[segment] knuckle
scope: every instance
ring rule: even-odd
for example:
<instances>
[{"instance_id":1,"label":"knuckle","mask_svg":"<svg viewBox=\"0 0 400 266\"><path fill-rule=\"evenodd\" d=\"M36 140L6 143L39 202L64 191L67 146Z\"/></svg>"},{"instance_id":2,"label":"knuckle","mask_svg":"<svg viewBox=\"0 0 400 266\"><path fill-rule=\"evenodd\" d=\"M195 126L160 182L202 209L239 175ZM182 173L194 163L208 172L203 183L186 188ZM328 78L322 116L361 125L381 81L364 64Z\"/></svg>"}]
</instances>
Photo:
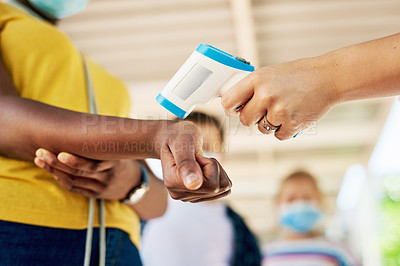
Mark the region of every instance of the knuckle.
<instances>
[{"instance_id":1,"label":"knuckle","mask_svg":"<svg viewBox=\"0 0 400 266\"><path fill-rule=\"evenodd\" d=\"M270 100L274 98L274 96L270 95L267 90L263 89L262 90L258 90L255 92L258 99L265 104L267 104L271 101Z\"/></svg>"},{"instance_id":2,"label":"knuckle","mask_svg":"<svg viewBox=\"0 0 400 266\"><path fill-rule=\"evenodd\" d=\"M275 119L288 120L288 113L287 109L283 106L279 104L276 104L272 111L275 116Z\"/></svg>"},{"instance_id":3,"label":"knuckle","mask_svg":"<svg viewBox=\"0 0 400 266\"><path fill-rule=\"evenodd\" d=\"M279 102L279 97L275 95L272 95L265 91L264 93L263 91L262 102L263 102L267 105L265 106L270 106L270 108L272 112L276 112L280 110L273 110L275 109L275 105Z\"/></svg>"},{"instance_id":4,"label":"knuckle","mask_svg":"<svg viewBox=\"0 0 400 266\"><path fill-rule=\"evenodd\" d=\"M269 91L265 89L269 87L269 85L266 81L265 77L261 74L258 72L253 72L252 75L249 75L251 86L255 89L255 93L256 93L264 92Z\"/></svg>"},{"instance_id":5,"label":"knuckle","mask_svg":"<svg viewBox=\"0 0 400 266\"><path fill-rule=\"evenodd\" d=\"M258 87L263 85L266 81L264 74L260 73L260 71L255 71L246 77L250 78L249 79L250 84L254 87Z\"/></svg>"},{"instance_id":6,"label":"knuckle","mask_svg":"<svg viewBox=\"0 0 400 266\"><path fill-rule=\"evenodd\" d=\"M296 127L300 125L302 123L302 119L303 120L301 115L297 113L294 113L290 115L289 118L288 124L292 127Z\"/></svg>"}]
</instances>

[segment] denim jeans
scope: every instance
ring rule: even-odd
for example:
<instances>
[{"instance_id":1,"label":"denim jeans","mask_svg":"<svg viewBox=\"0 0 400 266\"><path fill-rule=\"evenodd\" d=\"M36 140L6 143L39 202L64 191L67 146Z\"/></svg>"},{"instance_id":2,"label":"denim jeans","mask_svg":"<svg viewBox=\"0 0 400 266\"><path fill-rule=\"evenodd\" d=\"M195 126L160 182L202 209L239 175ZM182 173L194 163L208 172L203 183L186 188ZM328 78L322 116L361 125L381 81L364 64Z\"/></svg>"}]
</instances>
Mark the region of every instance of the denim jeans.
<instances>
[{"instance_id":1,"label":"denim jeans","mask_svg":"<svg viewBox=\"0 0 400 266\"><path fill-rule=\"evenodd\" d=\"M54 228L30 225L4 221L0 221L0 266L35 265L66 265L70 266L83 265L85 249L86 230L75 230ZM137 248L131 241L128 234L116 228L106 228L106 238L107 242L106 249L106 265L114 265L123 266L127 265L134 266L142 266ZM91 265L98 265L99 251L99 229L94 227L93 236L91 258Z\"/></svg>"}]
</instances>

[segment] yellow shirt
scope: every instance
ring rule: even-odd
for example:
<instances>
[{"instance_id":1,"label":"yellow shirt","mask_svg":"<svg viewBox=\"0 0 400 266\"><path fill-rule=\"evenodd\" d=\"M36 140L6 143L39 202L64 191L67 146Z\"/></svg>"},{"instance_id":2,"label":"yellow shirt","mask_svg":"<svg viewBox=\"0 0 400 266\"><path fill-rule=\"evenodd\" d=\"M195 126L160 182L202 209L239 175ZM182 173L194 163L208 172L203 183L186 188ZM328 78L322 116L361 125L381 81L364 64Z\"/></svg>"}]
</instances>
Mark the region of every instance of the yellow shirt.
<instances>
[{"instance_id":1,"label":"yellow shirt","mask_svg":"<svg viewBox=\"0 0 400 266\"><path fill-rule=\"evenodd\" d=\"M9 71L20 96L63 108L81 112L89 112L85 78L81 55L66 35L50 24L30 16L23 11L4 3L0 3L0 52L5 65ZM16 160L0 156L0 220L9 221L51 227L71 229L83 229L87 227L88 211L88 198L70 192L62 188L49 173L37 167L31 162ZM92 81L99 113L105 115L128 116L130 107L128 93L123 83L89 60L87 60ZM132 240L137 246L139 238L139 221L137 215L127 206L116 201L107 201L105 206L106 210L106 226L121 229L130 234ZM94 226L99 226L98 220L95 220ZM96 208L94 217L98 217Z\"/></svg>"}]
</instances>

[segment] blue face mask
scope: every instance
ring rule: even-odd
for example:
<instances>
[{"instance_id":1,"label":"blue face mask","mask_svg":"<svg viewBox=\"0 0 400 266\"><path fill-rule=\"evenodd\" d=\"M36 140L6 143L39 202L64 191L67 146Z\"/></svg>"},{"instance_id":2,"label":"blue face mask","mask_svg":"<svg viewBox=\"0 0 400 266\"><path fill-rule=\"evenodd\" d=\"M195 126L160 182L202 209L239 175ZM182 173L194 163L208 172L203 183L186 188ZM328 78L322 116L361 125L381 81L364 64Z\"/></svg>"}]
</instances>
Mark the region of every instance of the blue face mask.
<instances>
[{"instance_id":1,"label":"blue face mask","mask_svg":"<svg viewBox=\"0 0 400 266\"><path fill-rule=\"evenodd\" d=\"M59 19L74 15L85 8L88 0L28 0L30 4L43 14L50 18Z\"/></svg>"},{"instance_id":2,"label":"blue face mask","mask_svg":"<svg viewBox=\"0 0 400 266\"><path fill-rule=\"evenodd\" d=\"M297 201L292 203L282 206L280 212L280 223L283 227L301 234L305 234L314 230L318 222L322 216L322 212L316 204L312 202L308 201Z\"/></svg>"}]
</instances>

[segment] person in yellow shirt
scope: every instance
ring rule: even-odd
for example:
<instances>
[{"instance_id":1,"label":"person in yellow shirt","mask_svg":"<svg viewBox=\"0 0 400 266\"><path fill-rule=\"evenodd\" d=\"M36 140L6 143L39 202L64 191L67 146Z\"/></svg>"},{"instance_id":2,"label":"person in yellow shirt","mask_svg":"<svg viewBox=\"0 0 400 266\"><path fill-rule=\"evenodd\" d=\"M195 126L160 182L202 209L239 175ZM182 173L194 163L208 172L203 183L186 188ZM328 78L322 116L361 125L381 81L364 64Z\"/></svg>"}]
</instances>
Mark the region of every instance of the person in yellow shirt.
<instances>
[{"instance_id":1,"label":"person in yellow shirt","mask_svg":"<svg viewBox=\"0 0 400 266\"><path fill-rule=\"evenodd\" d=\"M146 121L127 118L129 110L127 90L121 81L80 53L67 36L54 27L57 20L74 14L85 7L87 0L15 0L0 4L0 245L0 265L7 265L94 265L98 264L141 265L136 247L139 240L138 214L148 219L163 212L162 203L158 205L153 203L163 198L146 167L136 160L147 158L160 158L163 164L164 182L170 195L176 199L193 202L216 199L230 194L231 182L222 167L216 160L203 157L201 149L202 142L200 132L191 122ZM87 198L105 199L104 203L96 204ZM88 236L92 235L91 220L95 228L92 241ZM105 222L106 233L98 226ZM135 203L132 210L129 203Z\"/></svg>"}]
</instances>

